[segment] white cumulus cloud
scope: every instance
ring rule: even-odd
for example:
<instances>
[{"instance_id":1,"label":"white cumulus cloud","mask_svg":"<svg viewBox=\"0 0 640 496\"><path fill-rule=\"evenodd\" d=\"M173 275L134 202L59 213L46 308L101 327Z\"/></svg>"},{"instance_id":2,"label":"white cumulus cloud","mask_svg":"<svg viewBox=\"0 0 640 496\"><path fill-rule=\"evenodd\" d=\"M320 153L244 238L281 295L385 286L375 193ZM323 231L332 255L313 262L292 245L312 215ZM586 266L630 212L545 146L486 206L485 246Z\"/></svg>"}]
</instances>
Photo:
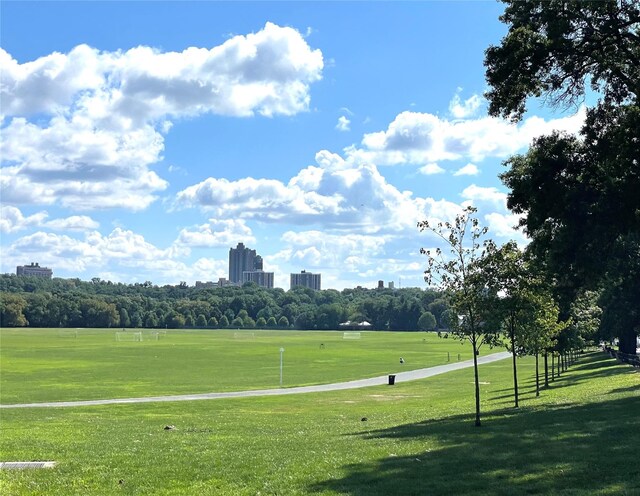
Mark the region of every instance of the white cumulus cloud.
<instances>
[{"instance_id":1,"label":"white cumulus cloud","mask_svg":"<svg viewBox=\"0 0 640 496\"><path fill-rule=\"evenodd\" d=\"M482 98L478 95L474 95L466 100L462 101L458 93L456 93L451 101L449 105L449 110L453 117L460 119L471 117L477 112L482 102Z\"/></svg>"},{"instance_id":2,"label":"white cumulus cloud","mask_svg":"<svg viewBox=\"0 0 640 496\"><path fill-rule=\"evenodd\" d=\"M416 164L466 159L474 161L481 161L488 157L504 158L523 150L530 145L533 139L556 130L577 133L584 122L585 109L581 108L575 115L556 119L547 120L537 117L529 117L520 123L514 124L502 119L487 117L451 121L432 114L406 111L399 114L389 125L386 130L365 134L359 146L353 145L345 149L346 156L355 161L363 161L383 165Z\"/></svg>"},{"instance_id":3,"label":"white cumulus cloud","mask_svg":"<svg viewBox=\"0 0 640 496\"><path fill-rule=\"evenodd\" d=\"M312 50L299 32L292 28L267 23L260 31L246 35L238 35L213 48L190 47L180 52L164 52L148 46L139 46L125 51L103 52L86 45L77 46L67 54L54 53L20 65L5 51L0 49L0 63L2 67L2 98L4 115L26 115L34 113L56 113L75 102L87 107L96 117L106 109L113 111L121 118L145 122L169 115L192 115L208 112L226 115L245 116L257 113L265 115L283 114L290 115L307 109L309 101L309 84L320 79L323 66L321 50Z\"/></svg>"},{"instance_id":4,"label":"white cumulus cloud","mask_svg":"<svg viewBox=\"0 0 640 496\"><path fill-rule=\"evenodd\" d=\"M191 247L218 247L231 245L241 241L247 244L255 243L255 238L252 233L251 229L247 226L245 221L236 219L219 220L210 218L208 223L197 226L193 228L186 228L181 230L176 243Z\"/></svg>"},{"instance_id":5,"label":"white cumulus cloud","mask_svg":"<svg viewBox=\"0 0 640 496\"><path fill-rule=\"evenodd\" d=\"M496 236L505 239L515 240L520 246L526 245L528 240L522 231L517 228L522 217L522 216L509 213L504 214L493 212L484 216L484 218L492 236Z\"/></svg>"},{"instance_id":6,"label":"white cumulus cloud","mask_svg":"<svg viewBox=\"0 0 640 496\"><path fill-rule=\"evenodd\" d=\"M54 230L65 231L85 231L99 229L99 223L88 216L80 215L82 216L72 216L64 218L56 219L46 222L44 226Z\"/></svg>"},{"instance_id":7,"label":"white cumulus cloud","mask_svg":"<svg viewBox=\"0 0 640 496\"><path fill-rule=\"evenodd\" d=\"M441 167L436 163L428 163L419 169L419 172L425 175L431 175L440 174L445 172L445 169Z\"/></svg>"},{"instance_id":8,"label":"white cumulus cloud","mask_svg":"<svg viewBox=\"0 0 640 496\"><path fill-rule=\"evenodd\" d=\"M99 223L87 216L70 216L70 217L47 220L49 216L48 212L42 211L26 216L16 207L8 205L4 205L0 207L0 232L11 233L16 232L30 228L48 228L54 230L67 230L84 231L98 229Z\"/></svg>"},{"instance_id":9,"label":"white cumulus cloud","mask_svg":"<svg viewBox=\"0 0 640 496\"><path fill-rule=\"evenodd\" d=\"M2 101L1 129L3 137L0 147L2 174L0 186L4 202L15 204L59 204L76 209L120 207L136 210L145 209L168 184L150 168L163 157L164 136L171 128L171 119L208 113L232 116L273 115L291 115L308 110L310 85L322 77L323 53L311 48L296 29L267 23L260 31L246 35L238 35L213 48L190 47L180 52L163 52L152 47L140 46L124 51L104 52L86 45L77 46L68 53L54 53L21 64L0 48L0 97Z\"/></svg>"},{"instance_id":10,"label":"white cumulus cloud","mask_svg":"<svg viewBox=\"0 0 640 496\"><path fill-rule=\"evenodd\" d=\"M23 214L18 208L7 205L0 206L0 232L11 233L35 226L41 226L48 216L47 212L39 212L33 215L25 216Z\"/></svg>"},{"instance_id":11,"label":"white cumulus cloud","mask_svg":"<svg viewBox=\"0 0 640 496\"><path fill-rule=\"evenodd\" d=\"M333 272L362 272L375 266L380 257L385 257L385 246L390 237L383 235L342 234L333 234L325 231L312 230L299 232L293 231L287 231L281 237L281 241L284 246L279 252L266 258L270 265L278 266L284 264L297 268L328 273Z\"/></svg>"},{"instance_id":12,"label":"white cumulus cloud","mask_svg":"<svg viewBox=\"0 0 640 496\"><path fill-rule=\"evenodd\" d=\"M469 176L477 175L481 172L480 171L476 165L471 163L469 163L456 171L455 171L453 175L456 176L471 175Z\"/></svg>"},{"instance_id":13,"label":"white cumulus cloud","mask_svg":"<svg viewBox=\"0 0 640 496\"><path fill-rule=\"evenodd\" d=\"M461 195L465 200L469 200L473 203L478 202L488 202L506 209L507 194L498 190L496 187L482 187L472 184L464 189L461 193Z\"/></svg>"},{"instance_id":14,"label":"white cumulus cloud","mask_svg":"<svg viewBox=\"0 0 640 496\"><path fill-rule=\"evenodd\" d=\"M48 233L40 231L17 239L8 246L3 248L3 267L25 264L25 259L39 261L41 265L50 267L55 271L65 271L75 274L86 272L90 274L112 274L114 280L129 282L149 280L156 282L176 283L189 275L203 276L199 268L204 265L202 261L196 262L191 267L183 261L189 254L189 248L174 244L166 248L159 248L146 240L142 235L118 227L105 236L97 231L86 232L81 238L65 234ZM212 262L219 270L222 262Z\"/></svg>"},{"instance_id":15,"label":"white cumulus cloud","mask_svg":"<svg viewBox=\"0 0 640 496\"><path fill-rule=\"evenodd\" d=\"M449 219L453 218L460 207L453 203L426 198L416 198L410 191L401 191L386 181L375 165L348 161L336 154L324 150L316 154L316 164L303 169L286 184L278 180L246 178L233 181L221 178L208 178L179 192L176 201L176 207L198 207L214 212L216 218L225 219L235 218L295 224L316 224L326 229L355 229L365 233L376 233L386 231L414 230L417 221L433 214Z\"/></svg>"},{"instance_id":16,"label":"white cumulus cloud","mask_svg":"<svg viewBox=\"0 0 640 496\"><path fill-rule=\"evenodd\" d=\"M336 126L336 129L343 132L349 131L351 122L346 116L340 116L338 120L338 122Z\"/></svg>"}]
</instances>

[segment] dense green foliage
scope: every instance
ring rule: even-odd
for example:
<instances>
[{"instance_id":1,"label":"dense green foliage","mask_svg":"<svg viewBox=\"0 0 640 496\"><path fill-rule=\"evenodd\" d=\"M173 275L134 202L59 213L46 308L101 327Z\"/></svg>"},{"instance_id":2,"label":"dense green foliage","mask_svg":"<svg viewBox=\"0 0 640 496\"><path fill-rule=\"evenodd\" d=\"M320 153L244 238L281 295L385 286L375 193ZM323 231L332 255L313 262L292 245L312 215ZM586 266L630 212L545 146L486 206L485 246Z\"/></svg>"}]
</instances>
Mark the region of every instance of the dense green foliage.
<instances>
[{"instance_id":1,"label":"dense green foliage","mask_svg":"<svg viewBox=\"0 0 640 496\"><path fill-rule=\"evenodd\" d=\"M580 101L589 85L592 90L602 94L607 104L619 104L638 97L640 86L640 8L637 0L531 0L527 1L501 0L507 5L500 19L510 28L500 45L489 47L486 52L486 76L490 89L485 95L489 101L489 114L520 119L526 110L527 98L543 96L553 104L570 105Z\"/></svg>"},{"instance_id":2,"label":"dense green foliage","mask_svg":"<svg viewBox=\"0 0 640 496\"><path fill-rule=\"evenodd\" d=\"M355 289L315 291L307 288L297 287L287 291L278 288L266 289L249 282L243 286L206 289L190 287L185 284L158 287L148 282L143 284L124 284L94 279L90 283L74 279L22 277L0 274L0 317L2 326L63 327L191 328L196 327L262 328L267 327L334 330L348 320L359 322L368 321L378 330L420 330L418 320L426 311L434 315L437 328L446 328L446 303L439 292L414 288L390 289Z\"/></svg>"},{"instance_id":3,"label":"dense green foliage","mask_svg":"<svg viewBox=\"0 0 640 496\"><path fill-rule=\"evenodd\" d=\"M489 113L519 120L523 116L528 97L544 96L552 105L578 102L590 86L600 97L598 105L587 110L587 117L579 136L558 133L538 138L527 153L513 157L506 162L508 170L500 177L509 189L508 206L514 213L522 215L521 225L531 239L528 252L544 274L558 301L562 318L569 318L576 299L590 291L597 294L596 302L603 310L600 326L601 338L619 338L621 352L635 353L640 320L640 114L640 5L632 0L574 2L533 0L526 2L506 0L507 6L501 20L510 26L502 44L487 49L485 62L490 89L486 95L490 102ZM571 333L563 337L571 341Z\"/></svg>"},{"instance_id":4,"label":"dense green foliage","mask_svg":"<svg viewBox=\"0 0 640 496\"><path fill-rule=\"evenodd\" d=\"M505 336L505 343L512 356L514 387L514 406L519 407L517 364L516 356L535 355L537 365L538 354L551 352L555 340L557 351L581 349L585 343L581 340L563 348L557 346L560 336L566 325L558 322L559 310L548 289L538 277L523 253L512 240L499 248L490 240L485 245L483 257L478 263L485 277L486 293L494 299L491 305L493 311L487 324L497 326ZM539 377L536 373L536 389L539 394ZM581 324L576 320L575 324L576 329L582 329Z\"/></svg>"}]
</instances>

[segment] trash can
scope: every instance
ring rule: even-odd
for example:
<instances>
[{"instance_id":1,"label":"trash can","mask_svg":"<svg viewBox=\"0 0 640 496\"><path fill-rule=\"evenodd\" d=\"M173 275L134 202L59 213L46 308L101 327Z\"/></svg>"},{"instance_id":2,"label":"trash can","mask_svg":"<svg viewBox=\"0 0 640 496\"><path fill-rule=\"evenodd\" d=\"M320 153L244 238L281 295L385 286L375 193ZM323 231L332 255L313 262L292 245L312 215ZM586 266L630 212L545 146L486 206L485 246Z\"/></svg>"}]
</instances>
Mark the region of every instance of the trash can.
<instances>
[{"instance_id":1,"label":"trash can","mask_svg":"<svg viewBox=\"0 0 640 496\"><path fill-rule=\"evenodd\" d=\"M388 378L388 385L394 385L395 383L395 381L396 375L389 375Z\"/></svg>"}]
</instances>

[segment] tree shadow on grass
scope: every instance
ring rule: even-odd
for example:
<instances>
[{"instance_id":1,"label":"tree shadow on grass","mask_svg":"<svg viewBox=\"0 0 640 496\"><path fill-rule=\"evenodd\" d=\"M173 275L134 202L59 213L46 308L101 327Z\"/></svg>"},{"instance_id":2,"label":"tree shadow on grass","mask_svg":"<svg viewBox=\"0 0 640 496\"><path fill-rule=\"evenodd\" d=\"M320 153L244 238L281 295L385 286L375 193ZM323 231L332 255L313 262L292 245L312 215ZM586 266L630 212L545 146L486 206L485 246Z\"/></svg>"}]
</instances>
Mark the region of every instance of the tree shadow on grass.
<instances>
[{"instance_id":1,"label":"tree shadow on grass","mask_svg":"<svg viewBox=\"0 0 640 496\"><path fill-rule=\"evenodd\" d=\"M488 398L494 405L499 406L505 404L510 404L514 403L514 394L512 389L510 394L506 394L494 396L489 396ZM532 399L536 397L535 390L535 385L533 388L529 388L525 389L521 387L519 390L518 398L520 402Z\"/></svg>"},{"instance_id":2,"label":"tree shadow on grass","mask_svg":"<svg viewBox=\"0 0 640 496\"><path fill-rule=\"evenodd\" d=\"M625 393L631 392L640 391L640 386L628 386L630 387L619 388L611 390L608 394ZM637 413L640 415L640 412Z\"/></svg>"},{"instance_id":3,"label":"tree shadow on grass","mask_svg":"<svg viewBox=\"0 0 640 496\"><path fill-rule=\"evenodd\" d=\"M546 410L497 411L485 417L481 428L475 428L467 415L395 427L366 434L365 439L373 440L383 438L421 440L433 448L407 456L391 456L368 463L353 464L347 467L348 474L341 479L329 480L311 487L311 491L329 490L353 496L447 494L574 494L640 494L640 467L630 460L636 456L640 440L640 398L627 398L613 401L576 406L562 405Z\"/></svg>"},{"instance_id":4,"label":"tree shadow on grass","mask_svg":"<svg viewBox=\"0 0 640 496\"><path fill-rule=\"evenodd\" d=\"M611 367L607 366L599 371L593 371L588 373L572 374L565 372L560 377L556 377L554 382L550 382L550 388L558 388L577 385L584 382L588 382L590 379L611 377L616 375L623 374L633 373L634 369L621 366L618 364L613 364L617 367Z\"/></svg>"},{"instance_id":5,"label":"tree shadow on grass","mask_svg":"<svg viewBox=\"0 0 640 496\"><path fill-rule=\"evenodd\" d=\"M588 352L584 354L578 359L578 363L571 367L576 370L586 370L601 369L604 367L616 366L616 360L612 358L605 352L597 351L599 352ZM581 363L584 359L589 360L585 363Z\"/></svg>"},{"instance_id":6,"label":"tree shadow on grass","mask_svg":"<svg viewBox=\"0 0 640 496\"><path fill-rule=\"evenodd\" d=\"M385 457L371 462L353 464L346 467L347 475L339 479L329 480L309 487L310 492L332 491L353 496L461 494L487 495L552 494L640 494L640 466L635 462L640 444L640 396L581 405L559 404L542 408L504 409L492 411L483 417L483 427L475 428L467 414L352 435L374 442L389 439L399 442L423 442L425 447L410 455Z\"/></svg>"},{"instance_id":7,"label":"tree shadow on grass","mask_svg":"<svg viewBox=\"0 0 640 496\"><path fill-rule=\"evenodd\" d=\"M620 367L620 364L602 352L590 352L583 355L579 358L578 362L571 365L568 370L563 371L558 375L552 376L551 369L549 373L549 389L571 386L596 378L609 377L624 373L628 373L629 370ZM541 390L545 377L541 374Z\"/></svg>"}]
</instances>

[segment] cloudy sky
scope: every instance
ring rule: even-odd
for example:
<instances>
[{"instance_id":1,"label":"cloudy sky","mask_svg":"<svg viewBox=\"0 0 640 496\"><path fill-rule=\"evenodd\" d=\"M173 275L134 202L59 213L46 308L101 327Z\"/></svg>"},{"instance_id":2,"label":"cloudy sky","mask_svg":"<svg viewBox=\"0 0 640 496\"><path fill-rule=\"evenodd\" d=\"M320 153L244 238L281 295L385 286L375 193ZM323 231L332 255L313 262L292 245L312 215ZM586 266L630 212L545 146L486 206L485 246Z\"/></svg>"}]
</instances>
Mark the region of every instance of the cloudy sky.
<instances>
[{"instance_id":1,"label":"cloudy sky","mask_svg":"<svg viewBox=\"0 0 640 496\"><path fill-rule=\"evenodd\" d=\"M436 239L416 229L417 220L451 220L466 204L473 204L495 240L527 242L513 227L518 221L505 209L506 190L497 177L507 156L524 151L533 138L554 129L576 132L585 116L582 108L551 112L534 102L522 122L516 125L486 116L483 52L491 44L497 44L507 30L498 20L503 5L496 2L313 3L309 2L145 2L2 2L0 64L1 272L15 272L15 266L36 262L52 268L55 276L162 284L193 283L228 277L228 249L242 241L264 257L265 270L275 272L276 286L289 290L289 273L304 270L322 273L323 288L374 287L379 279L399 285L424 287L422 247L435 247Z\"/></svg>"}]
</instances>

